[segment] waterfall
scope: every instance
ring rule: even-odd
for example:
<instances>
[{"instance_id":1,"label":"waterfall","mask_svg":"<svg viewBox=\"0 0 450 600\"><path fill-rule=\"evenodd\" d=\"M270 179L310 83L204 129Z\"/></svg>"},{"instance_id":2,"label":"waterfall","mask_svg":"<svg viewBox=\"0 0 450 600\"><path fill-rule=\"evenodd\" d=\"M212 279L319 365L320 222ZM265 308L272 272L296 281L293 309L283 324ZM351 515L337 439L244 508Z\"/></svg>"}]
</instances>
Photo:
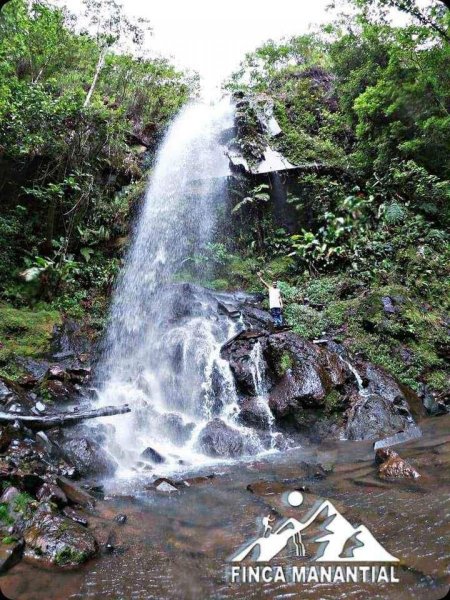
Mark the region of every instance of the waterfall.
<instances>
[{"instance_id":1,"label":"waterfall","mask_svg":"<svg viewBox=\"0 0 450 600\"><path fill-rule=\"evenodd\" d=\"M187 106L173 122L161 146L141 211L132 234L132 243L114 293L103 357L98 370L98 400L100 404L129 404L133 411L119 420L112 418L107 423L107 448L117 460L124 474L139 465L141 452L148 446L159 452L170 466L186 462L190 464L204 460L196 446L196 435L211 418L218 416L251 437L252 432L237 423L237 395L228 363L219 357L221 345L237 331L238 324L218 311L213 295L192 284L180 283L189 268L200 280L208 276L208 265L200 257L205 244L213 240L217 210L226 195L226 177L229 173L228 161L220 142L222 133L233 126L233 107L225 100L213 106L197 103Z\"/></svg>"}]
</instances>

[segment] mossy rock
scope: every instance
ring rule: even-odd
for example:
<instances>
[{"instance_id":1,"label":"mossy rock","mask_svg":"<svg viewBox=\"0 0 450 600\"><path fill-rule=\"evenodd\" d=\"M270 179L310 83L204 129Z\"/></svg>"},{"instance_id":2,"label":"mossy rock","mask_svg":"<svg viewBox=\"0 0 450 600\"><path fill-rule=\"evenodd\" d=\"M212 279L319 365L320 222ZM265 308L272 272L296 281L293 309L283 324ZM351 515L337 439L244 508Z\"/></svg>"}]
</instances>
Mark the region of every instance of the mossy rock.
<instances>
[{"instance_id":1,"label":"mossy rock","mask_svg":"<svg viewBox=\"0 0 450 600\"><path fill-rule=\"evenodd\" d=\"M37 358L49 351L54 326L61 323L60 312L43 307L33 309L27 308L15 308L9 305L0 304L0 374L15 380L23 373L14 361L18 357Z\"/></svg>"}]
</instances>

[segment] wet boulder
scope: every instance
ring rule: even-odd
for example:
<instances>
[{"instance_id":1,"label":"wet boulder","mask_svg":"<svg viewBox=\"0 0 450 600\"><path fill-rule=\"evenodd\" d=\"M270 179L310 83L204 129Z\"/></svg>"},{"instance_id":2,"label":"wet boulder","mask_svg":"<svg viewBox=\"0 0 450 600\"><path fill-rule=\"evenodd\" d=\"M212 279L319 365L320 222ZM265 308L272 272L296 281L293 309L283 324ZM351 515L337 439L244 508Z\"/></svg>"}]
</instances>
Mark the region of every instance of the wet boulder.
<instances>
[{"instance_id":1,"label":"wet boulder","mask_svg":"<svg viewBox=\"0 0 450 600\"><path fill-rule=\"evenodd\" d=\"M396 379L379 366L369 363L361 362L357 362L356 366L361 376L366 383L367 391L371 394L377 395L383 398L397 407L397 412L412 420L419 417L424 416L425 413L423 405L417 394L411 389L395 380Z\"/></svg>"},{"instance_id":2,"label":"wet boulder","mask_svg":"<svg viewBox=\"0 0 450 600\"><path fill-rule=\"evenodd\" d=\"M366 395L355 393L350 400L350 406L345 413L346 423L344 430L344 436L350 440L375 440L390 434L394 434L410 426L414 426L414 421L409 415L404 413L403 406L398 406L387 398L376 394L367 393Z\"/></svg>"},{"instance_id":3,"label":"wet boulder","mask_svg":"<svg viewBox=\"0 0 450 600\"><path fill-rule=\"evenodd\" d=\"M237 430L232 428L219 418L215 418L206 425L201 431L198 437L198 444L202 452L210 456L217 457L236 457L243 454L245 450L245 445L243 435Z\"/></svg>"},{"instance_id":4,"label":"wet boulder","mask_svg":"<svg viewBox=\"0 0 450 600\"><path fill-rule=\"evenodd\" d=\"M89 361L89 357L92 351L92 332L83 324L72 319L66 318L61 325L55 327L53 332L52 347L52 355L54 360L58 361L58 363L67 367L76 368L81 362L84 366Z\"/></svg>"},{"instance_id":5,"label":"wet boulder","mask_svg":"<svg viewBox=\"0 0 450 600\"><path fill-rule=\"evenodd\" d=\"M235 380L241 407L240 421L254 428L263 429L263 416L256 400L263 388L276 424L284 430L301 431L316 441L329 437L345 437L356 440L369 439L375 440L407 430L415 425L414 419L423 415L424 411L421 401L412 390L401 384L380 367L359 359L355 360L346 356L344 348L325 339L322 344L313 343L290 331L269 332L271 328L264 329L264 311L250 307L248 317L245 306L243 312L245 325L256 328L247 329L228 341L222 348L222 357L228 361Z\"/></svg>"},{"instance_id":6,"label":"wet boulder","mask_svg":"<svg viewBox=\"0 0 450 600\"><path fill-rule=\"evenodd\" d=\"M274 414L279 418L284 417L293 412L300 406L311 408L319 408L323 406L327 393L327 383L323 376L323 372L312 365L298 365L294 370L285 373L281 379L274 387L270 393L269 405Z\"/></svg>"},{"instance_id":7,"label":"wet boulder","mask_svg":"<svg viewBox=\"0 0 450 600\"><path fill-rule=\"evenodd\" d=\"M271 415L269 407L264 404L264 400L253 397L246 397L239 401L240 410L239 411L239 420L244 424L255 428L264 430L269 428L271 420Z\"/></svg>"},{"instance_id":8,"label":"wet boulder","mask_svg":"<svg viewBox=\"0 0 450 600\"><path fill-rule=\"evenodd\" d=\"M63 476L59 476L57 479L57 485L63 492L69 501L70 503L79 505L85 508L92 508L95 504L95 498L90 494L78 486L72 481Z\"/></svg>"},{"instance_id":9,"label":"wet boulder","mask_svg":"<svg viewBox=\"0 0 450 600\"><path fill-rule=\"evenodd\" d=\"M67 498L63 491L56 484L45 482L39 489L37 492L36 497L39 501L46 502L50 502L60 507L65 506L68 502Z\"/></svg>"},{"instance_id":10,"label":"wet boulder","mask_svg":"<svg viewBox=\"0 0 450 600\"><path fill-rule=\"evenodd\" d=\"M15 412L21 414L29 414L34 404L34 400L31 394L27 393L20 385L4 377L0 377L0 403L2 406L2 410L5 410L9 412Z\"/></svg>"},{"instance_id":11,"label":"wet boulder","mask_svg":"<svg viewBox=\"0 0 450 600\"><path fill-rule=\"evenodd\" d=\"M24 538L26 545L26 556L50 564L58 566L77 566L96 554L98 550L98 544L89 530L73 520L52 512L46 505L41 505L24 531Z\"/></svg>"},{"instance_id":12,"label":"wet boulder","mask_svg":"<svg viewBox=\"0 0 450 600\"><path fill-rule=\"evenodd\" d=\"M270 331L273 326L273 320L270 313L259 308L251 305L247 305L242 308L242 313L244 321L247 327L256 330L263 331L267 333Z\"/></svg>"},{"instance_id":13,"label":"wet boulder","mask_svg":"<svg viewBox=\"0 0 450 600\"><path fill-rule=\"evenodd\" d=\"M255 343L260 339L257 337L248 337L242 334L232 342L223 347L222 355L228 362L238 388L241 393L247 395L257 395L256 383L254 369L254 365L252 357L252 353Z\"/></svg>"},{"instance_id":14,"label":"wet boulder","mask_svg":"<svg viewBox=\"0 0 450 600\"><path fill-rule=\"evenodd\" d=\"M41 384L39 389L42 396L49 398L54 402L59 403L70 402L78 395L78 391L74 385L69 380L51 379L46 378Z\"/></svg>"},{"instance_id":15,"label":"wet boulder","mask_svg":"<svg viewBox=\"0 0 450 600\"><path fill-rule=\"evenodd\" d=\"M67 461L75 466L79 474L83 477L91 476L93 477L112 476L115 472L117 468L117 464L113 458L97 443L85 437L76 437L66 441L63 446L65 457Z\"/></svg>"},{"instance_id":16,"label":"wet boulder","mask_svg":"<svg viewBox=\"0 0 450 600\"><path fill-rule=\"evenodd\" d=\"M18 563L22 558L24 546L23 540L17 540L14 538L8 538L6 536L0 544L0 576Z\"/></svg>"},{"instance_id":17,"label":"wet boulder","mask_svg":"<svg viewBox=\"0 0 450 600\"><path fill-rule=\"evenodd\" d=\"M83 526L83 527L87 527L89 523L87 519L79 512L70 507L65 507L63 511L64 516Z\"/></svg>"}]
</instances>

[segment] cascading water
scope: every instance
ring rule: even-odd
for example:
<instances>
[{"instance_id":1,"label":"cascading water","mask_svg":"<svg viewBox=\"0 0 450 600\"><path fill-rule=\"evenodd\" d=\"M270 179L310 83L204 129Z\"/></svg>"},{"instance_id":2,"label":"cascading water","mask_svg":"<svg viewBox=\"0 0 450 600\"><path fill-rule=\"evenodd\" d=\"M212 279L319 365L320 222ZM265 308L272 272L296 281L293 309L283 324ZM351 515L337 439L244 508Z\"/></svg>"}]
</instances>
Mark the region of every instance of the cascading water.
<instances>
[{"instance_id":1,"label":"cascading water","mask_svg":"<svg viewBox=\"0 0 450 600\"><path fill-rule=\"evenodd\" d=\"M250 437L254 433L239 426L235 418L237 397L228 363L220 358L220 346L237 331L238 324L228 317L219 315L214 298L202 289L188 284L177 283L196 255L197 276L206 275L199 257L205 244L213 238L217 208L225 194L226 177L229 173L228 161L220 144L220 134L233 126L233 107L225 100L216 105L192 104L185 108L172 124L161 147L123 271L118 282L112 306L103 359L99 369L98 394L100 404L130 404L133 413L109 422L106 446L120 464L123 475L139 463L141 452L149 446L163 455L167 465L175 466L181 459L189 464L205 460L196 444L196 436L204 424L217 415Z\"/></svg>"},{"instance_id":2,"label":"cascading water","mask_svg":"<svg viewBox=\"0 0 450 600\"><path fill-rule=\"evenodd\" d=\"M274 420L275 420L268 403L268 393L266 377L266 364L263 357L262 348L260 342L256 342L250 354L251 371L252 375L254 388L256 392L256 400L262 411L266 415L267 426L271 441L271 447L275 447L277 439L273 432Z\"/></svg>"}]
</instances>

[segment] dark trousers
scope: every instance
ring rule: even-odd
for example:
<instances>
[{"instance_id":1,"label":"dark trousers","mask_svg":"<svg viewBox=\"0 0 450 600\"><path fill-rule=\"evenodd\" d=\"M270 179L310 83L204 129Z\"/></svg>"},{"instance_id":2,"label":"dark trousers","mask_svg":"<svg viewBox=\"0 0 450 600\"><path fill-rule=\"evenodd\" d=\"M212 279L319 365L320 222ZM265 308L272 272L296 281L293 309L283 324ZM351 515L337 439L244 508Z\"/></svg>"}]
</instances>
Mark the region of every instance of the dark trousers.
<instances>
[{"instance_id":1,"label":"dark trousers","mask_svg":"<svg viewBox=\"0 0 450 600\"><path fill-rule=\"evenodd\" d=\"M283 325L283 321L282 312L281 308L271 308L270 311L275 326L280 327Z\"/></svg>"}]
</instances>

